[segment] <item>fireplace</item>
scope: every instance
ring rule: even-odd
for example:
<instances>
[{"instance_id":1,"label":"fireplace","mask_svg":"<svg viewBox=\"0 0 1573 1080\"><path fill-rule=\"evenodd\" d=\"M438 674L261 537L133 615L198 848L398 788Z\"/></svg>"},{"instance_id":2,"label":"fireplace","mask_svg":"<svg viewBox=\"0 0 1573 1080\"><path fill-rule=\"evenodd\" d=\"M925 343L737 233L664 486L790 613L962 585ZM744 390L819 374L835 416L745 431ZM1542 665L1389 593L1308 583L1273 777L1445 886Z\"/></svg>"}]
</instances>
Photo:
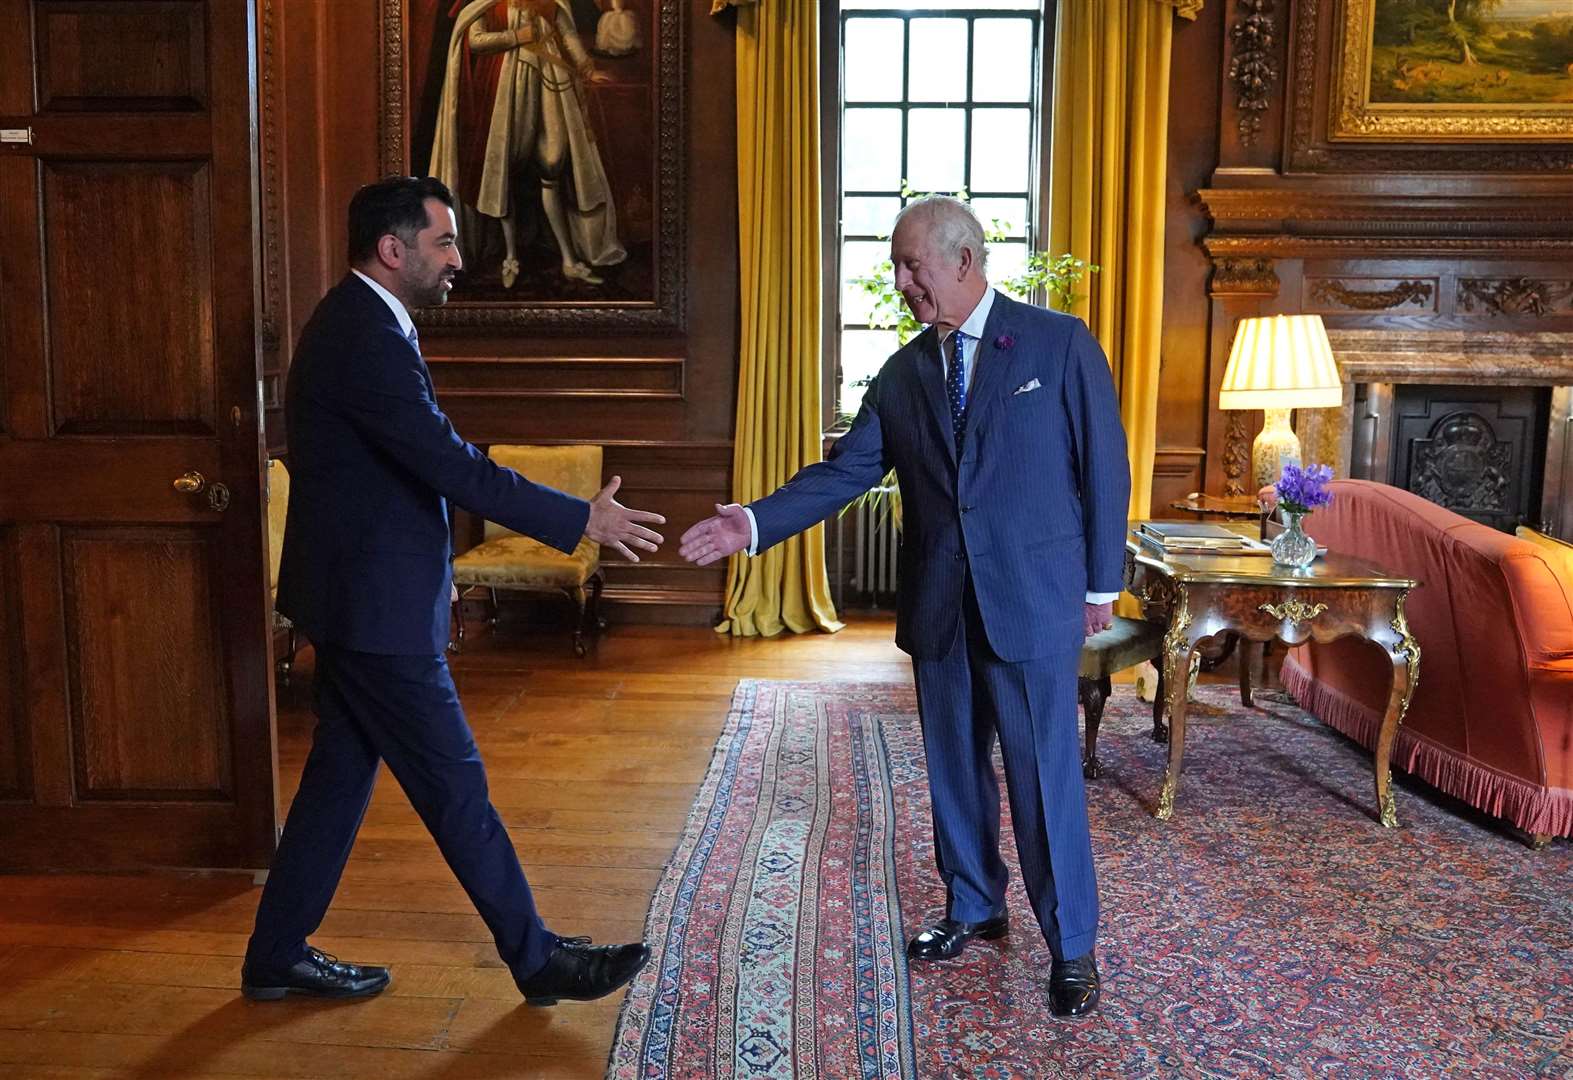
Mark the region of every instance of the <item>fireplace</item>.
<instances>
[{"instance_id":1,"label":"fireplace","mask_svg":"<svg viewBox=\"0 0 1573 1080\"><path fill-rule=\"evenodd\" d=\"M1332 462L1338 475L1375 479L1412 490L1463 515L1509 532L1520 521L1562 537L1573 537L1573 387L1573 333L1333 330L1328 333L1346 385L1341 409L1305 410L1296 415L1306 460Z\"/></svg>"}]
</instances>

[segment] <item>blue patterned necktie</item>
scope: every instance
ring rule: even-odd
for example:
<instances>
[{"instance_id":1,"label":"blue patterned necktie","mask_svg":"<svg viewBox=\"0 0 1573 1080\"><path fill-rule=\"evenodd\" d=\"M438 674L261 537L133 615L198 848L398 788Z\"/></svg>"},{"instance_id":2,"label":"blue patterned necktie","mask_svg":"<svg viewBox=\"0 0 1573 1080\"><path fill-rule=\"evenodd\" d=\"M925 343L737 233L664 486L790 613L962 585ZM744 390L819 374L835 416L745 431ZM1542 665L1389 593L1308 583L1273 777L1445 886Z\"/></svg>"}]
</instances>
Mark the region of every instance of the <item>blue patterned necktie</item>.
<instances>
[{"instance_id":1,"label":"blue patterned necktie","mask_svg":"<svg viewBox=\"0 0 1573 1080\"><path fill-rule=\"evenodd\" d=\"M952 347L946 382L946 389L949 402L957 457L961 455L966 425L966 397L964 359L965 336L958 330L951 335Z\"/></svg>"}]
</instances>

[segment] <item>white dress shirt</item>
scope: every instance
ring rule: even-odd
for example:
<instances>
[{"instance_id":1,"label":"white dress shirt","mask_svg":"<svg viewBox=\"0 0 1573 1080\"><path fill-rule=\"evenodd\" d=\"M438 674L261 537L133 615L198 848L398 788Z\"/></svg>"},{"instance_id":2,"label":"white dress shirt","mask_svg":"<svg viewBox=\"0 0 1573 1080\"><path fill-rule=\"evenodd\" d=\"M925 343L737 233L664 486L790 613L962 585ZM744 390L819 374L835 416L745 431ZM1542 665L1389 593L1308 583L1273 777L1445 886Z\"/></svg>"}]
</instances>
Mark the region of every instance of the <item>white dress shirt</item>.
<instances>
[{"instance_id":1,"label":"white dress shirt","mask_svg":"<svg viewBox=\"0 0 1573 1080\"><path fill-rule=\"evenodd\" d=\"M353 273L364 282L378 295L383 299L395 315L404 336L408 338L414 330L413 321L407 310L400 300L369 276L356 269L351 269Z\"/></svg>"}]
</instances>

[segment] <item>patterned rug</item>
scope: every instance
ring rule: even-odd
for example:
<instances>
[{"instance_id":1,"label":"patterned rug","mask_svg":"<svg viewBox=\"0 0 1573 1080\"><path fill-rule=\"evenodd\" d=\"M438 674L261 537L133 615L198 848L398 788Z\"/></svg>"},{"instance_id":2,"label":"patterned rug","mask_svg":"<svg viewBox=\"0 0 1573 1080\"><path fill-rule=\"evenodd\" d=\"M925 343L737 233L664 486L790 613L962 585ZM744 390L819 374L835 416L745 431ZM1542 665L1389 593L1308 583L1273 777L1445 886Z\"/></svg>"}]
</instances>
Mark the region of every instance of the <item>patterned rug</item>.
<instances>
[{"instance_id":1,"label":"patterned rug","mask_svg":"<svg viewBox=\"0 0 1573 1080\"><path fill-rule=\"evenodd\" d=\"M1048 955L1016 878L1010 842L1012 935L939 965L905 965L903 941L943 911L944 891L934 868L928 795L912 688L889 684L743 682L678 846L653 899L646 931L656 956L632 986L620 1017L607 1074L612 1080L1146 1077L1490 1078L1573 1077L1573 844L1534 852L1460 805L1398 778L1399 831L1375 824L1369 754L1288 703L1261 696L1246 710L1229 687L1200 686L1189 717L1185 770L1171 823L1151 817L1167 752L1149 740L1150 708L1121 687L1109 703L1098 750L1106 772L1088 791L1103 910L1099 958L1106 985L1102 1009L1083 1022L1054 1021L1046 1005Z\"/></svg>"}]
</instances>

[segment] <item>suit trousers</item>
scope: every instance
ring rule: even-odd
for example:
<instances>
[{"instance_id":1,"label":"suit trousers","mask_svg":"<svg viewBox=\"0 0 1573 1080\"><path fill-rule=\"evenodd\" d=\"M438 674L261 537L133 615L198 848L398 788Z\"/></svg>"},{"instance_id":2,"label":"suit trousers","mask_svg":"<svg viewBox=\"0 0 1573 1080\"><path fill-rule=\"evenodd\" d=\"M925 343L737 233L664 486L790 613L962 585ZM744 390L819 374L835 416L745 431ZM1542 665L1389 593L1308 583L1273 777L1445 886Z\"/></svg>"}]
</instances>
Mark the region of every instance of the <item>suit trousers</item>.
<instances>
[{"instance_id":1,"label":"suit trousers","mask_svg":"<svg viewBox=\"0 0 1573 1080\"><path fill-rule=\"evenodd\" d=\"M312 745L260 903L246 958L254 965L270 969L286 968L305 956L307 938L320 926L339 881L373 790L379 763L385 760L492 934L501 957L519 980L539 969L559 940L542 924L510 838L490 800L485 771L444 656L397 656L359 652L318 644L314 682L317 722Z\"/></svg>"},{"instance_id":2,"label":"suit trousers","mask_svg":"<svg viewBox=\"0 0 1573 1080\"><path fill-rule=\"evenodd\" d=\"M1076 683L1081 641L1068 642L1044 657L1023 662L1002 661L990 648L970 576L955 641L943 659L913 661L933 809L937 864L947 888L947 917L976 923L1004 912L1007 869L999 855L1000 801L992 749L998 736L1024 886L1047 943L1056 959L1075 959L1093 947L1098 919L1098 900L1078 740Z\"/></svg>"}]
</instances>

